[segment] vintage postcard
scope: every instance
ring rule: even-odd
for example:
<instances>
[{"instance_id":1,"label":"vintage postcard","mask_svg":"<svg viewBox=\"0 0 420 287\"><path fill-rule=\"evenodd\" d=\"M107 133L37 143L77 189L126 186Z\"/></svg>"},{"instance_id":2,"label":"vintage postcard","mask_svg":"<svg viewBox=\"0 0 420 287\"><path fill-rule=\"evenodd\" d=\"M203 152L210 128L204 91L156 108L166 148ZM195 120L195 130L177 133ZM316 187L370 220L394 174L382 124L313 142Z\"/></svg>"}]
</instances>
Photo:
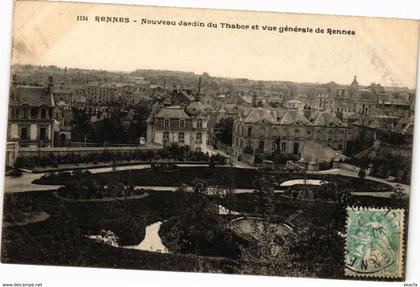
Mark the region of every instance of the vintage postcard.
<instances>
[{"instance_id":1,"label":"vintage postcard","mask_svg":"<svg viewBox=\"0 0 420 287\"><path fill-rule=\"evenodd\" d=\"M14 12L12 65L8 106L7 140L1 250L1 263L242 274L361 280L402 281L405 277L410 190L420 21L410 20L221 10L39 1L15 1Z\"/></svg>"}]
</instances>

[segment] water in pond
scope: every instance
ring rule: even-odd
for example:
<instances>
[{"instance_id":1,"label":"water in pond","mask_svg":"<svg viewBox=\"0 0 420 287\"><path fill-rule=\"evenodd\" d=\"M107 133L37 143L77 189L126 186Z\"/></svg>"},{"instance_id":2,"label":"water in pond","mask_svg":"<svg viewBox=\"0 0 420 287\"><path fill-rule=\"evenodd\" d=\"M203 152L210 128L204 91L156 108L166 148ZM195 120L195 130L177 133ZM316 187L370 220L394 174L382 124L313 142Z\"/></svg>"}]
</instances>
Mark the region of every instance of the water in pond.
<instances>
[{"instance_id":1,"label":"water in pond","mask_svg":"<svg viewBox=\"0 0 420 287\"><path fill-rule=\"evenodd\" d=\"M162 223L161 221L158 221L146 227L145 236L145 237L141 243L137 245L131 246L125 246L124 248L140 250L147 251L163 253L169 253L168 249L164 245L158 233Z\"/></svg>"}]
</instances>

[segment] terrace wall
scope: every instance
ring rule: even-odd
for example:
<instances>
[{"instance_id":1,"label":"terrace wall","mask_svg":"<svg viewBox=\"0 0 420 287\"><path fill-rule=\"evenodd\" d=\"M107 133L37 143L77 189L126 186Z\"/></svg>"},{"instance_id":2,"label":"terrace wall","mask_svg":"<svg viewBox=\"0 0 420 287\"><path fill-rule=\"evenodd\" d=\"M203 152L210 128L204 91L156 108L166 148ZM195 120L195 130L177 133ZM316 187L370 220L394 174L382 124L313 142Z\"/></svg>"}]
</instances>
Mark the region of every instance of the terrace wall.
<instances>
[{"instance_id":1,"label":"terrace wall","mask_svg":"<svg viewBox=\"0 0 420 287\"><path fill-rule=\"evenodd\" d=\"M135 146L104 147L41 147L37 148L29 147L21 147L13 151L13 156L11 156L7 162L8 166L12 166L17 156L23 157L38 156L52 155L59 156L63 156L69 154L85 156L84 155L102 153L100 152L106 151L110 152L114 154L123 154L138 151L156 151L164 148L160 145L152 144L146 144L144 145ZM8 152L12 153L12 150L8 151Z\"/></svg>"}]
</instances>

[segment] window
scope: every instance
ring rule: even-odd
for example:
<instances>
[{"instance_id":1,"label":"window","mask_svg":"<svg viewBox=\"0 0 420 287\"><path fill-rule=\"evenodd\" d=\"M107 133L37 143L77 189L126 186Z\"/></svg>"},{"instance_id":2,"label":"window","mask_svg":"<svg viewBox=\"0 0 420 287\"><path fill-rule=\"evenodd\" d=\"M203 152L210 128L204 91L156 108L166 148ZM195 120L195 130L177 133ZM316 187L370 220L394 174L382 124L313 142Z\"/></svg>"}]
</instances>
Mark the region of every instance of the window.
<instances>
[{"instance_id":1,"label":"window","mask_svg":"<svg viewBox=\"0 0 420 287\"><path fill-rule=\"evenodd\" d=\"M185 127L185 120L180 120L179 123L180 128L181 127Z\"/></svg>"},{"instance_id":2,"label":"window","mask_svg":"<svg viewBox=\"0 0 420 287\"><path fill-rule=\"evenodd\" d=\"M184 132L179 132L178 137L178 141L181 143L185 142L184 141Z\"/></svg>"},{"instance_id":3,"label":"window","mask_svg":"<svg viewBox=\"0 0 420 287\"><path fill-rule=\"evenodd\" d=\"M201 143L202 141L202 134L200 133L196 133L196 143Z\"/></svg>"},{"instance_id":4,"label":"window","mask_svg":"<svg viewBox=\"0 0 420 287\"><path fill-rule=\"evenodd\" d=\"M36 108L32 108L31 111L31 117L32 119L36 119L38 115L38 109Z\"/></svg>"},{"instance_id":5,"label":"window","mask_svg":"<svg viewBox=\"0 0 420 287\"><path fill-rule=\"evenodd\" d=\"M163 134L163 138L164 140L168 140L169 138L169 132L164 132Z\"/></svg>"},{"instance_id":6,"label":"window","mask_svg":"<svg viewBox=\"0 0 420 287\"><path fill-rule=\"evenodd\" d=\"M46 118L46 111L47 110L43 109L41 111L41 118L44 119Z\"/></svg>"},{"instance_id":7,"label":"window","mask_svg":"<svg viewBox=\"0 0 420 287\"><path fill-rule=\"evenodd\" d=\"M265 135L265 128L264 127L260 127L259 130L260 137L264 137Z\"/></svg>"},{"instance_id":8,"label":"window","mask_svg":"<svg viewBox=\"0 0 420 287\"><path fill-rule=\"evenodd\" d=\"M40 135L39 139L41 140L45 140L46 138L46 128L40 128Z\"/></svg>"},{"instance_id":9,"label":"window","mask_svg":"<svg viewBox=\"0 0 420 287\"><path fill-rule=\"evenodd\" d=\"M281 145L281 149L284 153L286 150L287 145L286 142L282 142Z\"/></svg>"},{"instance_id":10,"label":"window","mask_svg":"<svg viewBox=\"0 0 420 287\"><path fill-rule=\"evenodd\" d=\"M169 127L169 120L165 119L164 122L164 127Z\"/></svg>"},{"instance_id":11,"label":"window","mask_svg":"<svg viewBox=\"0 0 420 287\"><path fill-rule=\"evenodd\" d=\"M251 136L252 132L252 127L248 127L248 136Z\"/></svg>"},{"instance_id":12,"label":"window","mask_svg":"<svg viewBox=\"0 0 420 287\"><path fill-rule=\"evenodd\" d=\"M259 141L259 148L260 152L264 152L264 141Z\"/></svg>"},{"instance_id":13,"label":"window","mask_svg":"<svg viewBox=\"0 0 420 287\"><path fill-rule=\"evenodd\" d=\"M28 128L26 127L22 127L21 130L21 136L20 136L22 140L27 140L28 138Z\"/></svg>"},{"instance_id":14,"label":"window","mask_svg":"<svg viewBox=\"0 0 420 287\"><path fill-rule=\"evenodd\" d=\"M293 154L298 154L299 152L299 143L294 143L293 146Z\"/></svg>"},{"instance_id":15,"label":"window","mask_svg":"<svg viewBox=\"0 0 420 287\"><path fill-rule=\"evenodd\" d=\"M197 128L202 128L202 119L198 119L197 122Z\"/></svg>"}]
</instances>

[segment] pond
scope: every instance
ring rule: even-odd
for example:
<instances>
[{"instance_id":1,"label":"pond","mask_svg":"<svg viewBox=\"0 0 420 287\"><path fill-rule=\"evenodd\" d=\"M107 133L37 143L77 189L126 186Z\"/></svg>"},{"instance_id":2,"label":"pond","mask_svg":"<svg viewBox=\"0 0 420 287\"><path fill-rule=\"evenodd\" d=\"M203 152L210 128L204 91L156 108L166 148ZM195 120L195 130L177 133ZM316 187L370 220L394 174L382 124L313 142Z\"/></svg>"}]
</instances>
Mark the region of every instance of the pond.
<instances>
[{"instance_id":1,"label":"pond","mask_svg":"<svg viewBox=\"0 0 420 287\"><path fill-rule=\"evenodd\" d=\"M163 222L159 221L147 226L145 232L145 237L138 245L128 246L122 246L122 248L139 250L153 252L165 253L169 253L167 247L163 245L162 241L159 235L159 230ZM102 230L100 234L96 235L90 235L86 237L100 243L115 247L120 247L118 243L118 239L116 235L112 231L106 230Z\"/></svg>"},{"instance_id":2,"label":"pond","mask_svg":"<svg viewBox=\"0 0 420 287\"><path fill-rule=\"evenodd\" d=\"M163 244L161 239L159 235L159 231L162 223L162 221L158 221L146 227L145 236L143 240L140 244L132 246L124 246L124 248L131 249L154 252L165 253L169 253L167 247Z\"/></svg>"}]
</instances>

